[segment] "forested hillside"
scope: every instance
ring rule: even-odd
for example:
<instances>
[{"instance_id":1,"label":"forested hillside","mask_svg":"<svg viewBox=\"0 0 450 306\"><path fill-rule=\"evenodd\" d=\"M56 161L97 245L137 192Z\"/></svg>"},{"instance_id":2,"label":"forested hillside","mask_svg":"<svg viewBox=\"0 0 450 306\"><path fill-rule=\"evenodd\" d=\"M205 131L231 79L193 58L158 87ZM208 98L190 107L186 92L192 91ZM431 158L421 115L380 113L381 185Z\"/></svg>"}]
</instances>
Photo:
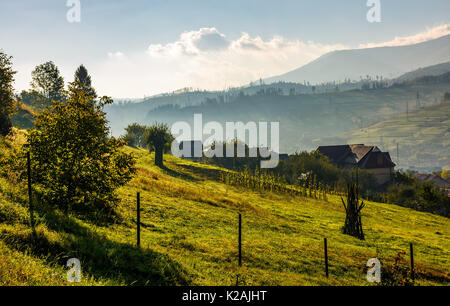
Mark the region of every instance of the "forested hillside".
<instances>
[{"instance_id":1,"label":"forested hillside","mask_svg":"<svg viewBox=\"0 0 450 306\"><path fill-rule=\"evenodd\" d=\"M121 135L126 125L132 122L147 124L156 121L171 123L178 121L192 122L194 113L202 113L204 121L234 122L239 121L247 122L252 121L280 121L280 143L282 152L292 153L299 150L313 150L319 145L338 144L345 133L363 128L398 115L428 106L440 104L446 92L450 91L450 79L445 75L443 76L415 80L380 88L373 86L369 89L317 94L302 94L288 95L268 90L251 95L241 94L225 102L217 99L208 99L201 105L186 107L181 107L177 105L168 105L146 111L147 107L143 105L137 105L108 108L108 114L114 135ZM380 139L371 139L376 145Z\"/></svg>"}]
</instances>

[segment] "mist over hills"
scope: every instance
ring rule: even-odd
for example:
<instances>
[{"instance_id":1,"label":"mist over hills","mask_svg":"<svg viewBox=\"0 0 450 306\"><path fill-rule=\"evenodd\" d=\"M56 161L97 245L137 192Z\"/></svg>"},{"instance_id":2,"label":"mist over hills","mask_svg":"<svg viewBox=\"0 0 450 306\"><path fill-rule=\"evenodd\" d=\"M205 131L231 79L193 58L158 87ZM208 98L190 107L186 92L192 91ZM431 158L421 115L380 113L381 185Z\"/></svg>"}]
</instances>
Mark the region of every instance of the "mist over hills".
<instances>
[{"instance_id":1,"label":"mist over hills","mask_svg":"<svg viewBox=\"0 0 450 306\"><path fill-rule=\"evenodd\" d=\"M193 124L193 116L197 113L202 113L204 122L215 121L225 124L225 122L274 121L280 122L280 146L281 152L292 153L297 151L314 149L321 145L339 144L346 141L344 136L349 132L363 129L374 124L402 114L442 103L444 94L450 91L450 72L444 75L433 77L425 77L394 84L388 87L363 89L315 94L304 94L286 95L277 90L267 91L261 91L253 95L241 94L222 101L215 99L209 99L202 104L183 107L175 104L162 106L145 111L145 104L118 106L108 112L116 137L123 134L125 125L134 121L143 124L150 124L156 121L171 124L177 121L183 121ZM378 137L370 139L371 144L377 145L382 139ZM446 133L442 141L449 141ZM445 154L441 149L435 154ZM419 103L417 103L417 94L419 94Z\"/></svg>"},{"instance_id":2,"label":"mist over hills","mask_svg":"<svg viewBox=\"0 0 450 306\"><path fill-rule=\"evenodd\" d=\"M326 54L314 61L294 70L281 75L272 77L265 79L266 83L282 81L289 82L298 82L302 83L306 81L313 83L340 81L347 79L358 80L367 76L382 76L385 78L395 78L405 73L424 67L438 64L450 61L450 34L433 40L413 45L393 47L383 47L334 51Z\"/></svg>"},{"instance_id":3,"label":"mist over hills","mask_svg":"<svg viewBox=\"0 0 450 306\"><path fill-rule=\"evenodd\" d=\"M406 73L395 79L396 82L400 82L414 79L427 76L436 76L444 74L448 72L450 72L450 62L446 62L446 63L439 64L427 67L422 68Z\"/></svg>"},{"instance_id":4,"label":"mist over hills","mask_svg":"<svg viewBox=\"0 0 450 306\"><path fill-rule=\"evenodd\" d=\"M305 79L312 81L312 77L320 75L323 79L315 79L323 83L312 85L301 80L297 82L282 80L268 84L269 80L251 83L247 86L220 91L205 91L188 89L147 98L138 103L116 103L105 108L110 121L112 134L118 136L124 134L124 128L129 124L135 122L149 125L156 121L171 124L177 121L185 121L192 124L194 113L202 113L204 122L211 121L225 122L274 121L280 122L280 151L284 153L314 149L321 145L339 144L356 137L352 133L373 125L423 108L441 104L450 91L450 35L435 40L411 46L339 51L328 54L296 71L311 76ZM448 166L448 161L434 157L446 154L443 144L449 142L448 133L444 132L443 137L432 139L437 143L435 152L427 157L434 156L432 162L420 161L421 165L427 167ZM423 155L414 155L412 146L403 164L406 168L418 163L417 158ZM379 136L364 139L376 145L384 141L380 138L387 137L388 132L382 132ZM333 81L337 75L345 75L345 82ZM387 70L395 77L389 79L385 78ZM425 129L428 123L424 122L420 127ZM384 77L372 78L371 74ZM447 112L449 108L442 108Z\"/></svg>"}]
</instances>

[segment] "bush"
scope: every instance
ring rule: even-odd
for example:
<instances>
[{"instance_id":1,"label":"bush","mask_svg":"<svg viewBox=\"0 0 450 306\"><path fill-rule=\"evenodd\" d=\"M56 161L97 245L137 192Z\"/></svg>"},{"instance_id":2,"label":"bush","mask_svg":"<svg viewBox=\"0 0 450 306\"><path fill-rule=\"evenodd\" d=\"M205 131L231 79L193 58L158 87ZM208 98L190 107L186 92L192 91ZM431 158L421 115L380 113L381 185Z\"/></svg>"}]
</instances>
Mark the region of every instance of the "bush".
<instances>
[{"instance_id":1,"label":"bush","mask_svg":"<svg viewBox=\"0 0 450 306\"><path fill-rule=\"evenodd\" d=\"M93 103L93 97L88 95L79 84L73 83L70 88L69 96L66 102L56 100L53 105L39 113L36 119L35 128L27 134L32 160L32 177L35 188L42 200L67 211L70 208L110 208L117 199L114 193L115 189L127 183L131 178L135 170L133 157L119 150L125 143L121 140L108 137L109 131L105 114L102 110L104 105L111 102L111 98L105 97Z\"/></svg>"},{"instance_id":2,"label":"bush","mask_svg":"<svg viewBox=\"0 0 450 306\"><path fill-rule=\"evenodd\" d=\"M0 114L0 135L3 136L7 136L11 131L12 127L12 123L10 118L11 117Z\"/></svg>"},{"instance_id":3,"label":"bush","mask_svg":"<svg viewBox=\"0 0 450 306\"><path fill-rule=\"evenodd\" d=\"M316 151L310 152L303 152L292 155L286 160L281 161L278 167L274 169L275 172L285 177L288 183L302 186L306 183L307 187L308 187L312 177L316 176L316 181L322 184L342 191L346 190L348 184L353 183L358 176L359 185L361 192L368 195L368 191L375 191L376 182L375 177L370 171L358 169L359 170L349 169L340 168L330 162L329 158Z\"/></svg>"},{"instance_id":4,"label":"bush","mask_svg":"<svg viewBox=\"0 0 450 306\"><path fill-rule=\"evenodd\" d=\"M145 143L145 139L144 139L146 132L148 128L145 126L141 125L137 123L135 123L128 125L125 129L126 133L122 138L129 146L134 147L144 147Z\"/></svg>"},{"instance_id":5,"label":"bush","mask_svg":"<svg viewBox=\"0 0 450 306\"><path fill-rule=\"evenodd\" d=\"M421 211L425 211L439 214L445 216L450 216L450 199L440 187L430 182L421 182L406 174L396 173L396 184L391 185L388 189L386 195L388 202L415 209Z\"/></svg>"},{"instance_id":6,"label":"bush","mask_svg":"<svg viewBox=\"0 0 450 306\"><path fill-rule=\"evenodd\" d=\"M410 276L411 272L409 266L404 258L405 252L401 251L402 252L397 253L394 259L394 263L391 265L382 265L381 276L381 281L380 286L410 286L414 285L414 283Z\"/></svg>"}]
</instances>

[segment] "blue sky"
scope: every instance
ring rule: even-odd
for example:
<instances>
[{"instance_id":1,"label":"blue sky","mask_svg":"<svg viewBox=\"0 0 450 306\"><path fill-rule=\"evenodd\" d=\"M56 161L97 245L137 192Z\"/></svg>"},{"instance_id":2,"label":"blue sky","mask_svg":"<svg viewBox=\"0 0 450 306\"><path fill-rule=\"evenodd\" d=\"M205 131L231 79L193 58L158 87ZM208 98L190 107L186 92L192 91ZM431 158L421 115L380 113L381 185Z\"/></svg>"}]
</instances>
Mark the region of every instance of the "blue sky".
<instances>
[{"instance_id":1,"label":"blue sky","mask_svg":"<svg viewBox=\"0 0 450 306\"><path fill-rule=\"evenodd\" d=\"M34 66L48 60L53 60L60 68L66 80L70 82L76 66L83 62L87 66L100 93L118 97L140 97L185 87L214 88L220 89L245 83L259 78L278 74L302 65L331 50L362 47L367 44L382 44L392 42L397 37L403 37L400 43L415 42L418 33L425 33L426 39L431 39L446 32L450 23L450 0L381 0L381 23L370 23L365 19L368 8L365 0L281 0L277 1L259 0L186 0L182 1L168 0L81 0L81 23L69 23L66 17L67 11L66 0L0 0L0 48L14 57L14 65L19 72L16 79L16 90L29 88L30 73Z\"/></svg>"}]
</instances>

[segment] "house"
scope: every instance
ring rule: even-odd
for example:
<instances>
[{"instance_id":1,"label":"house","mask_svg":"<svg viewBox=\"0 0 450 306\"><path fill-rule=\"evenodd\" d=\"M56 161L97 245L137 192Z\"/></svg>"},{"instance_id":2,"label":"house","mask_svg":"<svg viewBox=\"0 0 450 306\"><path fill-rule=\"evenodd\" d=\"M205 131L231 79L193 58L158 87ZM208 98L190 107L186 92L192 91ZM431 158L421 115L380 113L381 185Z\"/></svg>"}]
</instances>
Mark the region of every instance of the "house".
<instances>
[{"instance_id":1,"label":"house","mask_svg":"<svg viewBox=\"0 0 450 306\"><path fill-rule=\"evenodd\" d=\"M435 174L429 174L421 173L417 173L415 176L416 179L422 181L428 181L432 182L437 185L443 188L447 188L446 189L450 188L450 182L447 180L442 179L441 177Z\"/></svg>"},{"instance_id":2,"label":"house","mask_svg":"<svg viewBox=\"0 0 450 306\"><path fill-rule=\"evenodd\" d=\"M203 156L203 145L202 141L196 140L189 140L185 141L182 141L179 143L180 155L181 158L189 159L194 161L201 160Z\"/></svg>"},{"instance_id":3,"label":"house","mask_svg":"<svg viewBox=\"0 0 450 306\"><path fill-rule=\"evenodd\" d=\"M289 155L285 153L281 153L280 152L279 157L280 162L281 160L285 160L289 158Z\"/></svg>"},{"instance_id":4,"label":"house","mask_svg":"<svg viewBox=\"0 0 450 306\"><path fill-rule=\"evenodd\" d=\"M389 152L383 152L376 146L367 146L363 144L351 144L349 145L319 146L317 150L318 151L329 158L334 164L340 167L365 169L374 173L378 183L381 185L391 181L394 171L395 165L392 161Z\"/></svg>"}]
</instances>

